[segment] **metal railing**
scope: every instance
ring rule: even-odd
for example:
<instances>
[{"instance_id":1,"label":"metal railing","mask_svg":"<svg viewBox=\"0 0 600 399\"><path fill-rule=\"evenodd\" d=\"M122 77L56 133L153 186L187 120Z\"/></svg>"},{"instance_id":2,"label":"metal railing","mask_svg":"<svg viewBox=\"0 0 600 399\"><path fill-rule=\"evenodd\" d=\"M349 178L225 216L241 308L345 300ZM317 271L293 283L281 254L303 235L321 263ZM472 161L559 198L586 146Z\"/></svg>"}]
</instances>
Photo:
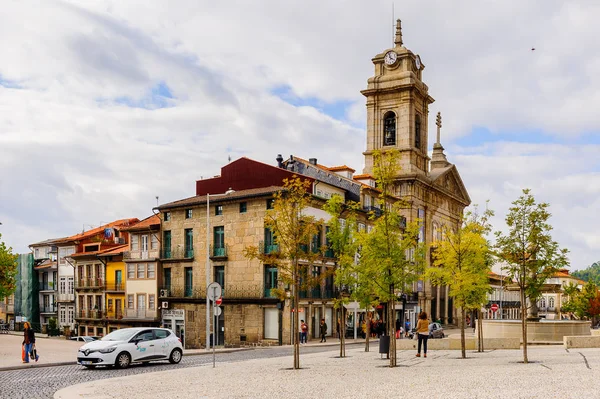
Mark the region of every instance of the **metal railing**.
<instances>
[{"instance_id":1,"label":"metal railing","mask_svg":"<svg viewBox=\"0 0 600 399\"><path fill-rule=\"evenodd\" d=\"M57 313L57 307L51 306L47 306L49 307L41 307L40 309L40 313Z\"/></svg>"},{"instance_id":2,"label":"metal railing","mask_svg":"<svg viewBox=\"0 0 600 399\"><path fill-rule=\"evenodd\" d=\"M116 283L106 284L105 289L107 291L113 291L120 292L125 291L125 284L121 282L122 283Z\"/></svg>"},{"instance_id":3,"label":"metal railing","mask_svg":"<svg viewBox=\"0 0 600 399\"><path fill-rule=\"evenodd\" d=\"M105 280L102 278L82 278L76 281L75 289L88 288L104 288L105 284Z\"/></svg>"},{"instance_id":4,"label":"metal railing","mask_svg":"<svg viewBox=\"0 0 600 399\"><path fill-rule=\"evenodd\" d=\"M376 217L378 217L382 216L383 212L382 211L379 207L373 206L364 206L363 209L365 211L374 213Z\"/></svg>"},{"instance_id":5,"label":"metal railing","mask_svg":"<svg viewBox=\"0 0 600 399\"><path fill-rule=\"evenodd\" d=\"M56 290L56 284L53 282L40 282L39 285L39 290L42 291L52 291Z\"/></svg>"},{"instance_id":6,"label":"metal railing","mask_svg":"<svg viewBox=\"0 0 600 399\"><path fill-rule=\"evenodd\" d=\"M151 249L146 251L139 250L131 251L125 251L123 254L123 258L126 260L137 260L156 259L160 257L160 249Z\"/></svg>"},{"instance_id":7,"label":"metal railing","mask_svg":"<svg viewBox=\"0 0 600 399\"><path fill-rule=\"evenodd\" d=\"M161 259L194 259L194 252L193 248L174 247L168 248L162 248L161 255Z\"/></svg>"},{"instance_id":8,"label":"metal railing","mask_svg":"<svg viewBox=\"0 0 600 399\"><path fill-rule=\"evenodd\" d=\"M223 289L223 298L240 299L255 299L259 298L270 297L269 295L265 295L266 290L263 289L262 285L254 284L238 284L240 285L226 283ZM171 285L170 287L160 287L159 291L168 289L168 298L206 298L206 287L202 286L198 286L188 287Z\"/></svg>"},{"instance_id":9,"label":"metal railing","mask_svg":"<svg viewBox=\"0 0 600 399\"><path fill-rule=\"evenodd\" d=\"M226 245L222 247L218 247L211 245L210 248L210 256L213 257L227 257L227 245Z\"/></svg>"},{"instance_id":10,"label":"metal railing","mask_svg":"<svg viewBox=\"0 0 600 399\"><path fill-rule=\"evenodd\" d=\"M153 309L147 309L143 308L141 309L125 309L125 317L128 319L155 319L157 316L157 311Z\"/></svg>"},{"instance_id":11,"label":"metal railing","mask_svg":"<svg viewBox=\"0 0 600 399\"><path fill-rule=\"evenodd\" d=\"M102 319L104 315L104 311L102 310L81 309L76 313L78 314L78 318L83 319Z\"/></svg>"},{"instance_id":12,"label":"metal railing","mask_svg":"<svg viewBox=\"0 0 600 399\"><path fill-rule=\"evenodd\" d=\"M108 310L106 313L106 317L109 319L122 319L124 316L124 310L122 309L116 309L114 310Z\"/></svg>"},{"instance_id":13,"label":"metal railing","mask_svg":"<svg viewBox=\"0 0 600 399\"><path fill-rule=\"evenodd\" d=\"M266 244L262 241L260 241L259 246L260 250L263 254L272 255L278 254L280 250L278 244Z\"/></svg>"}]
</instances>

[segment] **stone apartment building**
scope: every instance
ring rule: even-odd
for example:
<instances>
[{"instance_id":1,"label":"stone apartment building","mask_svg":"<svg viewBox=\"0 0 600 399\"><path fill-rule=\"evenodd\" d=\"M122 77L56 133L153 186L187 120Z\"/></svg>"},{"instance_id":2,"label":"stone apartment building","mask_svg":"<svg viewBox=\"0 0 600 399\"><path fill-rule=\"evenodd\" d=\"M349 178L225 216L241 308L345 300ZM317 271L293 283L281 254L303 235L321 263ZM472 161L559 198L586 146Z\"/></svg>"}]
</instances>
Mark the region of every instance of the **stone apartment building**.
<instances>
[{"instance_id":1,"label":"stone apartment building","mask_svg":"<svg viewBox=\"0 0 600 399\"><path fill-rule=\"evenodd\" d=\"M273 288L280 288L277 268L244 257L244 249L248 246L257 246L267 253L278 250L271 231L265 228L264 219L273 202L273 194L281 189L283 179L298 175L312 182L313 204L305 211L324 221L322 228L311 244L314 251L327 247L326 226L329 215L321 209L327 198L337 194L359 202L363 188L367 191L376 189L347 177L348 167L340 167L325 171L322 165L318 166L321 176L293 172L278 156L278 168L245 158L234 161L222 168L221 175L213 179L200 180L196 184L196 196L159 206L162 217L162 245L163 283L160 300L162 305L163 325L183 332L186 347L200 347L205 345L206 308L205 299L207 252L210 281L216 281L224 288L222 310L219 320L220 329L217 343L237 344L248 342L268 344L289 343L291 339L289 300L283 302L274 295ZM325 318L330 336L335 330L333 299L337 296L330 271L334 264L333 253L326 249L309 268L313 277L323 276L321 284L301 292L298 310L309 326L309 337L318 337L318 320ZM206 195L212 193L209 203L207 246L207 206ZM316 160L311 160L313 168L317 168Z\"/></svg>"}]
</instances>

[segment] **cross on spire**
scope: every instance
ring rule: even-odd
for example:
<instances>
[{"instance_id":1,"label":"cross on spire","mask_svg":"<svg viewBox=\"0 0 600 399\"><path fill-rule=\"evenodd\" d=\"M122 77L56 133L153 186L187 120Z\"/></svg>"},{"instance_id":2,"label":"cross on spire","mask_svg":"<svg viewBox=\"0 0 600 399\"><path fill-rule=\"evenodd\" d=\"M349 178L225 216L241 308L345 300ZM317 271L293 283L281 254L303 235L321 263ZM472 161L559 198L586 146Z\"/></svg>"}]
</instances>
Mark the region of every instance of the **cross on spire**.
<instances>
[{"instance_id":1,"label":"cross on spire","mask_svg":"<svg viewBox=\"0 0 600 399\"><path fill-rule=\"evenodd\" d=\"M438 112L436 117L437 133L437 143L440 144L440 136L442 124L442 121L441 112Z\"/></svg>"},{"instance_id":2,"label":"cross on spire","mask_svg":"<svg viewBox=\"0 0 600 399\"><path fill-rule=\"evenodd\" d=\"M396 29L395 40L394 42L397 48L403 45L402 32L401 24L401 20L399 19L397 19L396 24Z\"/></svg>"}]
</instances>

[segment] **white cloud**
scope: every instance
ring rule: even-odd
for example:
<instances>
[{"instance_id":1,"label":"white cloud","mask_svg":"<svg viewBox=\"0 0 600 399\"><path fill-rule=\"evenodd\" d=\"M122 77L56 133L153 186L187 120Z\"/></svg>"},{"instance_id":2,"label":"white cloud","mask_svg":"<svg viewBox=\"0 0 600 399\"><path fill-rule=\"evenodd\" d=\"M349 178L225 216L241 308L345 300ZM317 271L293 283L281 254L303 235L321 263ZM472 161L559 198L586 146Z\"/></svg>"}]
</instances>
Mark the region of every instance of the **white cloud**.
<instances>
[{"instance_id":1,"label":"white cloud","mask_svg":"<svg viewBox=\"0 0 600 399\"><path fill-rule=\"evenodd\" d=\"M246 1L221 2L195 1L167 2L88 0L45 2L8 2L0 15L0 46L3 50L0 66L0 219L3 238L18 251L25 251L27 243L78 232L84 224L92 225L122 217L146 217L159 196L162 203L194 194L194 180L216 174L229 157L246 156L273 164L276 154L316 157L325 164L349 164L361 171L366 133L355 127L365 124L364 98L359 92L373 72L370 58L392 44L390 2ZM581 267L598 259L599 237L594 230L598 174L597 146L489 143L477 148L462 148L452 143L478 125L496 132L542 131L565 140L599 130L594 104L599 101L600 29L595 22L600 12L596 3L550 1L458 2L412 0L396 4L396 15L402 18L405 45L420 55L425 65L424 78L436 100L429 111L432 116L440 109L444 118L443 140L449 159L457 164L474 201L481 204L488 198L500 216L523 187L531 187L540 200L551 203L557 238L572 250L573 266ZM341 122L309 106L295 107L271 94L278 87L289 87L294 95L324 102L351 101ZM163 82L175 98L167 100L172 107L153 110L127 107L118 101L149 102L152 89Z\"/></svg>"}]
</instances>

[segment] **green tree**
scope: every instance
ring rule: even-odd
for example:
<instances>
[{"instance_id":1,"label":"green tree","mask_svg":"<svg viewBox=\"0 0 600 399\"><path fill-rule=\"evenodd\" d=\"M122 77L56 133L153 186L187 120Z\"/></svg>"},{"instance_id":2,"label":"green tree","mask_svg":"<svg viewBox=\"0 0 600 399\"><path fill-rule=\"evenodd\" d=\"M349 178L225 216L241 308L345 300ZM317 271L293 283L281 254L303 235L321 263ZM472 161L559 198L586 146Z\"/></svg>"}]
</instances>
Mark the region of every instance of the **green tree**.
<instances>
[{"instance_id":1,"label":"green tree","mask_svg":"<svg viewBox=\"0 0 600 399\"><path fill-rule=\"evenodd\" d=\"M491 289L489 282L489 274L492 262L491 250L486 235L492 230L488 220L493 215L493 211L487 210L480 217L476 211L467 213L458 229L445 228L445 240L437 243L434 253L434 261L432 266L427 269L425 276L435 285L447 285L449 289L449 294L454 300L454 305L460 307L461 313L461 346L462 358L466 358L465 324L466 310L479 310L487 301L487 295Z\"/></svg>"},{"instance_id":2,"label":"green tree","mask_svg":"<svg viewBox=\"0 0 600 399\"><path fill-rule=\"evenodd\" d=\"M581 290L578 289L576 285L572 284L565 287L564 290L568 298L567 302L562 305L561 311L575 314L579 319L587 318L591 318L597 315L595 310L594 301L598 295L598 287L595 283L590 281L583 286Z\"/></svg>"},{"instance_id":3,"label":"green tree","mask_svg":"<svg viewBox=\"0 0 600 399\"><path fill-rule=\"evenodd\" d=\"M327 237L335 258L335 284L338 289L338 296L334 302L335 309L339 309L341 314L340 319L340 357L345 357L345 338L346 316L345 306L349 301L352 294L351 288L355 282L353 278L348 279L348 273L353 274L356 272L356 267L355 256L357 252L357 243L355 234L357 227L357 216L356 212L358 204L352 202L346 203L343 197L339 195L334 195L327 202L323 208L331 217L328 223L328 228Z\"/></svg>"},{"instance_id":4,"label":"green tree","mask_svg":"<svg viewBox=\"0 0 600 399\"><path fill-rule=\"evenodd\" d=\"M321 277L312 278L308 272L309 268L320 256L321 248L311 247L311 243L319 231L322 225L322 221L306 214L305 210L311 205L312 197L310 191L312 183L308 180L302 180L296 174L290 179L283 179L283 189L274 194L273 209L268 211L264 221L266 229L273 233L275 244L269 247L252 246L244 248L244 255L250 259L257 259L264 264L277 267L278 273L278 280L282 283L275 291L282 301L286 297L283 285L289 285L292 289L292 308L298 307L300 288L318 284ZM293 369L300 368L299 350L300 350L298 329L299 323L298 311L294 311L292 316L293 320ZM271 248L278 248L272 252Z\"/></svg>"},{"instance_id":5,"label":"green tree","mask_svg":"<svg viewBox=\"0 0 600 399\"><path fill-rule=\"evenodd\" d=\"M596 285L600 285L600 261L594 263L588 267L584 269L572 272L571 274L576 277L582 280L587 281L593 281Z\"/></svg>"},{"instance_id":6,"label":"green tree","mask_svg":"<svg viewBox=\"0 0 600 399\"><path fill-rule=\"evenodd\" d=\"M517 284L520 289L521 301L521 313L523 348L523 362L528 364L527 347L527 310L531 309L530 318L537 319L537 301L541 294L541 290L546 280L555 274L557 270L568 266L567 249L560 249L558 243L552 239L551 234L552 227L549 223L550 216L548 203L537 203L534 197L529 189L524 189L522 195L512 203L505 220L508 227L508 233L496 232L496 249L498 257L509 265L505 268L513 282Z\"/></svg>"},{"instance_id":7,"label":"green tree","mask_svg":"<svg viewBox=\"0 0 600 399\"><path fill-rule=\"evenodd\" d=\"M12 247L7 247L5 243L2 240L2 236L0 233L0 300L10 295L15 291L16 287L17 263L18 255L12 253Z\"/></svg>"},{"instance_id":8,"label":"green tree","mask_svg":"<svg viewBox=\"0 0 600 399\"><path fill-rule=\"evenodd\" d=\"M399 170L399 153L395 150L374 153L374 163L373 174L376 180L377 187L381 192L377 202L381 211L379 215L373 212L370 217L373 226L371 231L359 232L358 241L360 248L358 287L362 297L366 290L381 302L387 304L387 333L390 338L390 347L389 354L391 368L397 365L394 316L395 302L399 293L404 292L416 281L423 271L424 249L424 244L419 242L418 238L420 225L418 220L410 223L404 229L405 219L402 211L407 208L407 204L393 196L394 182ZM365 301L369 296L364 296Z\"/></svg>"}]
</instances>

